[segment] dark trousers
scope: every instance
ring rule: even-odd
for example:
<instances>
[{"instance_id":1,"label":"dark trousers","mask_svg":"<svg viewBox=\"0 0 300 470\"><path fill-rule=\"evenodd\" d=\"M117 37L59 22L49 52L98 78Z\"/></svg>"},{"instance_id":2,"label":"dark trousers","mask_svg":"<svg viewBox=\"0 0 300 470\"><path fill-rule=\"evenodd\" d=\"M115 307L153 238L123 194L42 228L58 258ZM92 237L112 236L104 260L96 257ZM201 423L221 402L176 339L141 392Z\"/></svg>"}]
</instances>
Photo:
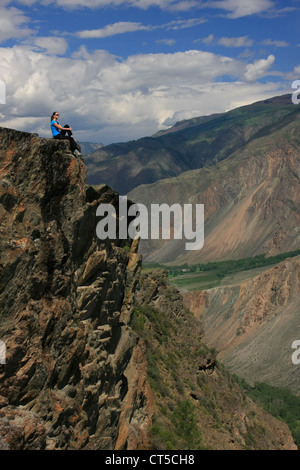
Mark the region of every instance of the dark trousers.
<instances>
[{"instance_id":1,"label":"dark trousers","mask_svg":"<svg viewBox=\"0 0 300 470\"><path fill-rule=\"evenodd\" d=\"M72 136L72 131L60 130L60 134L59 134L54 137L55 139L64 140L69 140L72 153L77 149L78 149L77 143L76 142ZM62 127L71 127L67 124Z\"/></svg>"}]
</instances>

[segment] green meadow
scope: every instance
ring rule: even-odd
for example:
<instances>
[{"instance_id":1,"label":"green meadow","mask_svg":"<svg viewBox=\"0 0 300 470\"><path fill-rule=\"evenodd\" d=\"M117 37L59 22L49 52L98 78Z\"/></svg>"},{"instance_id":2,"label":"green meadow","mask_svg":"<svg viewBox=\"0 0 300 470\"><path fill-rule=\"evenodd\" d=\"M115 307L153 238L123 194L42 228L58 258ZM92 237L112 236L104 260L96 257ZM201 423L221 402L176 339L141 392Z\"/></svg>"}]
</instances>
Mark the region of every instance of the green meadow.
<instances>
[{"instance_id":1,"label":"green meadow","mask_svg":"<svg viewBox=\"0 0 300 470\"><path fill-rule=\"evenodd\" d=\"M254 257L235 260L218 261L201 264L189 265L185 264L180 266L171 266L154 263L149 264L145 263L143 267L143 272L155 269L163 269L167 270L171 284L182 290L201 290L216 287L227 281L233 281L243 274L251 271L255 274L264 269L277 264L286 259L300 255L300 250L296 250L290 252L284 253L271 257L267 257L263 254Z\"/></svg>"}]
</instances>

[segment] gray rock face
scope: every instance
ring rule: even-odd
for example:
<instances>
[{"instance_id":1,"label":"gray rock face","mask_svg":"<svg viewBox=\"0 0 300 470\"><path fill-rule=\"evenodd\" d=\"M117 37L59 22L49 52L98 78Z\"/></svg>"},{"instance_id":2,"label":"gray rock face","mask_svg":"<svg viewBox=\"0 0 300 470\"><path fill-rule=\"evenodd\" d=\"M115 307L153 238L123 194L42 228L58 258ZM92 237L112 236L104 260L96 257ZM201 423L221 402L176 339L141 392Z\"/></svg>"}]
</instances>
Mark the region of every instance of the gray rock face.
<instances>
[{"instance_id":1,"label":"gray rock face","mask_svg":"<svg viewBox=\"0 0 300 470\"><path fill-rule=\"evenodd\" d=\"M0 339L6 346L6 363L0 366L0 447L12 449L105 449L138 448L144 444L151 419L151 393L147 384L144 346L129 326L133 308L133 294L138 278L141 262L136 245L129 240L99 240L96 235L96 208L103 202L118 206L118 194L105 185L94 188L86 185L86 174L84 162L70 153L68 142L61 142L7 129L0 129L0 229L1 233L0 316Z\"/></svg>"}]
</instances>

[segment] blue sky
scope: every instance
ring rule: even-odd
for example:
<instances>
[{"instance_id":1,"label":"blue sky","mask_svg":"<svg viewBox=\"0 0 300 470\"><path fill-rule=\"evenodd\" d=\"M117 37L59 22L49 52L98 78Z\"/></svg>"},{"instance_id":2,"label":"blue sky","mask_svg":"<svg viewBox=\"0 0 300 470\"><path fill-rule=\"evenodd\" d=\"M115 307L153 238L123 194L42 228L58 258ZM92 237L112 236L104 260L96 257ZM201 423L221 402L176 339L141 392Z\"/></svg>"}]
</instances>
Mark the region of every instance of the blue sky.
<instances>
[{"instance_id":1,"label":"blue sky","mask_svg":"<svg viewBox=\"0 0 300 470\"><path fill-rule=\"evenodd\" d=\"M6 84L6 104L0 104L0 125L38 133L42 136L50 137L49 117L55 109L60 112L62 120L71 124L78 140L108 143L136 139L164 129L182 119L224 111L268 97L290 92L292 81L300 78L300 39L299 34L300 0L279 1L275 0L85 0L0 0L0 79Z\"/></svg>"}]
</instances>

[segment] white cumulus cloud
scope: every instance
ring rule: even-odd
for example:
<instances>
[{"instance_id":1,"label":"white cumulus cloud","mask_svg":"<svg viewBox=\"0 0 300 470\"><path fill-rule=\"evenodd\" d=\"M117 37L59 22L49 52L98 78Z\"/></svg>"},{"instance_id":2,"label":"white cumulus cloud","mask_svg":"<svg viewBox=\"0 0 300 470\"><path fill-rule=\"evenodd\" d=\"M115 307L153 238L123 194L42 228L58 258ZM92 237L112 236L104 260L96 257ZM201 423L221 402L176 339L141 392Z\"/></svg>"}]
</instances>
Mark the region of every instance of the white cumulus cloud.
<instances>
[{"instance_id":1,"label":"white cumulus cloud","mask_svg":"<svg viewBox=\"0 0 300 470\"><path fill-rule=\"evenodd\" d=\"M268 59L261 59L254 62L252 64L248 64L245 71L244 78L248 81L253 81L257 80L265 75L266 73L275 61L275 56L271 54L266 58Z\"/></svg>"},{"instance_id":2,"label":"white cumulus cloud","mask_svg":"<svg viewBox=\"0 0 300 470\"><path fill-rule=\"evenodd\" d=\"M256 14L267 11L275 7L275 3L271 0L221 0L219 1L209 1L205 2L202 6L224 10L227 12L228 17L233 18L238 18L242 17Z\"/></svg>"},{"instance_id":3,"label":"white cumulus cloud","mask_svg":"<svg viewBox=\"0 0 300 470\"><path fill-rule=\"evenodd\" d=\"M55 4L60 7L67 9L75 9L83 7L90 8L101 8L110 6L130 6L139 8L145 10L152 6L156 6L162 9L171 9L177 11L186 11L198 5L198 0L15 0L19 3L25 5L30 6L36 3L40 3L44 5ZM12 0L2 0L7 4L12 3Z\"/></svg>"},{"instance_id":4,"label":"white cumulus cloud","mask_svg":"<svg viewBox=\"0 0 300 470\"><path fill-rule=\"evenodd\" d=\"M246 36L243 36L239 37L223 37L218 40L218 44L222 45L226 47L250 47L253 45L254 41Z\"/></svg>"},{"instance_id":5,"label":"white cumulus cloud","mask_svg":"<svg viewBox=\"0 0 300 470\"><path fill-rule=\"evenodd\" d=\"M107 25L103 28L91 30L86 30L78 32L77 35L82 38L103 38L115 35L122 34L129 32L144 30L148 30L148 27L141 24L137 22L118 22L116 23Z\"/></svg>"},{"instance_id":6,"label":"white cumulus cloud","mask_svg":"<svg viewBox=\"0 0 300 470\"><path fill-rule=\"evenodd\" d=\"M289 45L289 43L287 41L283 40L275 40L267 39L262 41L262 45L266 46L283 47L288 47Z\"/></svg>"},{"instance_id":7,"label":"white cumulus cloud","mask_svg":"<svg viewBox=\"0 0 300 470\"><path fill-rule=\"evenodd\" d=\"M8 39L14 38L14 39L18 38L19 39L27 36L34 32L34 31L26 26L29 22L29 18L20 10L14 7L8 8L3 7L5 6L0 6L0 43Z\"/></svg>"},{"instance_id":8,"label":"white cumulus cloud","mask_svg":"<svg viewBox=\"0 0 300 470\"><path fill-rule=\"evenodd\" d=\"M244 81L245 62L197 50L164 54L150 54L129 56L126 60L121 60L106 51L98 50L91 53L83 46L70 58L58 56L23 45L0 49L0 69L7 88L6 105L0 108L1 126L36 132L41 135L51 137L49 122L50 116L54 110L59 111L64 122L71 124L78 139L82 141L88 140L109 143L121 140L125 141L152 134L172 123L181 116L185 118L220 112L276 94L278 84L260 84L253 79L264 72L271 61L251 64L252 68L247 68L248 81ZM233 76L232 83L221 80L224 74Z\"/></svg>"},{"instance_id":9,"label":"white cumulus cloud","mask_svg":"<svg viewBox=\"0 0 300 470\"><path fill-rule=\"evenodd\" d=\"M38 36L40 37L34 37L24 41L24 44L28 43L32 45L33 49L46 51L44 52L55 55L64 55L68 48L68 44L65 38L52 36L50 37L44 37Z\"/></svg>"}]
</instances>

